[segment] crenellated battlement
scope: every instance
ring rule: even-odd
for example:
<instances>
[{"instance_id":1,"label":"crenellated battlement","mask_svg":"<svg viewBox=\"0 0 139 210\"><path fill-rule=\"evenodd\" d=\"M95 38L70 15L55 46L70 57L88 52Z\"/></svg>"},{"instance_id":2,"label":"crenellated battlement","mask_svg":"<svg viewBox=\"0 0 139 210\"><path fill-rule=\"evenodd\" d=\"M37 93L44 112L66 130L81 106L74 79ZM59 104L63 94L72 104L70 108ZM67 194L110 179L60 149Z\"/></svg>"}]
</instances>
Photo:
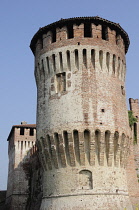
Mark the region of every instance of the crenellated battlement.
<instances>
[{"instance_id":1,"label":"crenellated battlement","mask_svg":"<svg viewBox=\"0 0 139 210\"><path fill-rule=\"evenodd\" d=\"M22 206L22 209L25 209L29 192L29 187L28 183L29 183L25 170L24 165L29 165L31 159L36 152L37 148L35 144L36 140L36 125L34 124L26 124L28 123L23 121L22 123L21 121L21 125L13 125L7 140L8 140L9 144L8 150L9 160L8 179L6 201L6 209L11 209L11 208L15 209L19 209L20 206Z\"/></svg>"},{"instance_id":2,"label":"crenellated battlement","mask_svg":"<svg viewBox=\"0 0 139 210\"><path fill-rule=\"evenodd\" d=\"M52 135L48 135L48 134L44 137L41 136L39 140L38 138L37 145L41 154L41 159L43 166L45 170L49 170L68 167L91 166L104 166L113 167L111 166L120 167L126 167L126 161L129 154L129 150L130 144L131 139L123 133L119 134L118 132L112 133L109 131L102 132L98 129L93 132L87 129L82 132L78 132L78 130L73 130L72 133L65 131L64 130L62 134L56 133Z\"/></svg>"},{"instance_id":3,"label":"crenellated battlement","mask_svg":"<svg viewBox=\"0 0 139 210\"><path fill-rule=\"evenodd\" d=\"M61 20L44 27L39 29L37 33L34 36L31 42L30 46L35 56L42 54L47 51L57 47L58 46L60 47L64 45L65 46L70 44L73 45L77 44L76 45L80 44L84 45L84 42L88 42L88 44L94 44L98 45L98 42L104 44L107 42L107 47L109 44L109 46L113 45L121 50L122 53L127 52L129 44L129 40L128 36L124 30L120 27L120 25L101 18L96 16L96 17L75 18L65 19L61 19Z\"/></svg>"},{"instance_id":4,"label":"crenellated battlement","mask_svg":"<svg viewBox=\"0 0 139 210\"><path fill-rule=\"evenodd\" d=\"M9 154L11 150L12 152L14 148L14 150L18 151L16 152L21 152L24 158L24 153L26 153L26 151L30 150L33 146L34 144L35 146L36 136L36 125L20 124L22 125L14 125L12 128L8 138L9 144ZM13 138L13 132L14 134L14 141Z\"/></svg>"}]
</instances>

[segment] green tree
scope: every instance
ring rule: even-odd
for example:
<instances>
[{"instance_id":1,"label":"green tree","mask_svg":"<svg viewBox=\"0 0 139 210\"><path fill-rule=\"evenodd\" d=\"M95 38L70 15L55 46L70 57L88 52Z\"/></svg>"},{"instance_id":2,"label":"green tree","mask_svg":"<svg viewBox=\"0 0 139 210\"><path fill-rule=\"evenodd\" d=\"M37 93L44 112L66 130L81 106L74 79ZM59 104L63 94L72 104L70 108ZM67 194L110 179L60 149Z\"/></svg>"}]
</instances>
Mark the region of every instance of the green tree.
<instances>
[{"instance_id":1,"label":"green tree","mask_svg":"<svg viewBox=\"0 0 139 210\"><path fill-rule=\"evenodd\" d=\"M137 122L137 118L135 118L132 111L128 111L129 122L130 128L131 126L131 129L135 122L136 123Z\"/></svg>"}]
</instances>

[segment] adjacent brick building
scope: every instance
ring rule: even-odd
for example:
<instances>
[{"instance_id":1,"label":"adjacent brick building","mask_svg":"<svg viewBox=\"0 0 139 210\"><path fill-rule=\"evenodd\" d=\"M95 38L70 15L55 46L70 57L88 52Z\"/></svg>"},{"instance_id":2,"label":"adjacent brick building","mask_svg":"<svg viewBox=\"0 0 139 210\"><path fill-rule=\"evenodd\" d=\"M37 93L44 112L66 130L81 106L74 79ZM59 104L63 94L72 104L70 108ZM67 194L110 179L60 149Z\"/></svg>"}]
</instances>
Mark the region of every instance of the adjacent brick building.
<instances>
[{"instance_id":1,"label":"adjacent brick building","mask_svg":"<svg viewBox=\"0 0 139 210\"><path fill-rule=\"evenodd\" d=\"M36 125L34 124L27 124L26 122L22 122L21 125L14 125L12 128L8 138L9 146L8 150L9 158L8 182L7 186L6 205L6 209L13 210L20 210L27 209L27 205L29 208L29 206L34 205L36 201L34 199L36 192L39 187L39 191L38 193L37 191L38 197L41 192L41 185L40 183L38 187L37 185L39 181L40 177L38 177L41 172L40 166L37 154L37 149L35 144L36 140ZM34 203L33 205L31 202L31 198ZM33 180L34 182L32 186L32 184Z\"/></svg>"}]
</instances>

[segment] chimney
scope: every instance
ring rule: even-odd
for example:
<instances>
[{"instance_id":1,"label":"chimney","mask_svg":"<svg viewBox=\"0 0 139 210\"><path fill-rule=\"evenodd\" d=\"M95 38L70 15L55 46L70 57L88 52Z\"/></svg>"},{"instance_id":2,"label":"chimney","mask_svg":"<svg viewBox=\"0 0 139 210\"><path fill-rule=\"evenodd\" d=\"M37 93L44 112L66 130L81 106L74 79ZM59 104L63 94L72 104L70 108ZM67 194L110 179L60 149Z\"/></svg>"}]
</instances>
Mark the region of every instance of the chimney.
<instances>
[{"instance_id":1,"label":"chimney","mask_svg":"<svg viewBox=\"0 0 139 210\"><path fill-rule=\"evenodd\" d=\"M26 125L28 123L26 121L22 121L21 124L22 125Z\"/></svg>"}]
</instances>

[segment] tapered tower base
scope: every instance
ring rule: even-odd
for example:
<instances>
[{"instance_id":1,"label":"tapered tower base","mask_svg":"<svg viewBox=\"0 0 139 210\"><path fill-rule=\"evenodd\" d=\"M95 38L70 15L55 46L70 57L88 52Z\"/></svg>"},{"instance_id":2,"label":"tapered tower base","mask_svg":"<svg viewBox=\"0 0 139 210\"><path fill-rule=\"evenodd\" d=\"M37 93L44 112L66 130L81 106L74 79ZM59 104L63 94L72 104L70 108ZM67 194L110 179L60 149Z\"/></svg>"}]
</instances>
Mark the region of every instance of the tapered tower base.
<instances>
[{"instance_id":1,"label":"tapered tower base","mask_svg":"<svg viewBox=\"0 0 139 210\"><path fill-rule=\"evenodd\" d=\"M41 208L41 210L98 210L98 206L100 210L122 210L126 209L127 210L131 210L133 209L131 204L129 200L129 198L127 194L110 194L102 195L99 193L98 195L90 194L75 195L69 196L59 196L51 198L43 198Z\"/></svg>"},{"instance_id":2,"label":"tapered tower base","mask_svg":"<svg viewBox=\"0 0 139 210\"><path fill-rule=\"evenodd\" d=\"M44 177L44 183L43 187L45 192L43 198L41 206L41 210L98 210L98 206L102 210L132 210L132 206L129 198L126 181L126 174L124 168L120 168L100 166L91 167L90 165L85 167L74 167L61 168L57 170L53 170L48 172L45 172Z\"/></svg>"}]
</instances>

